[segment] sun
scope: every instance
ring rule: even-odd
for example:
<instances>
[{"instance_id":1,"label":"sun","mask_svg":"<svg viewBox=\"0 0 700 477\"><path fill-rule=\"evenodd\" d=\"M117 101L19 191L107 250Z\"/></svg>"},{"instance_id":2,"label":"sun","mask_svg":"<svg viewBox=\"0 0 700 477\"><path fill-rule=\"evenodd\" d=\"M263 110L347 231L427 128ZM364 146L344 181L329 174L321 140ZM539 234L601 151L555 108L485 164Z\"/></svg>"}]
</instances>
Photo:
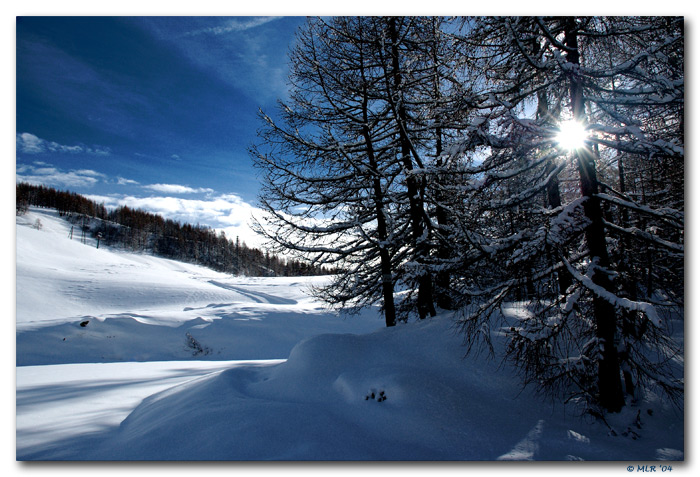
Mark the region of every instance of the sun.
<instances>
[{"instance_id":1,"label":"sun","mask_svg":"<svg viewBox=\"0 0 700 477\"><path fill-rule=\"evenodd\" d=\"M570 151L581 148L583 147L588 136L585 126L580 122L571 120L560 123L559 127L559 131L556 137L556 142L562 147Z\"/></svg>"}]
</instances>

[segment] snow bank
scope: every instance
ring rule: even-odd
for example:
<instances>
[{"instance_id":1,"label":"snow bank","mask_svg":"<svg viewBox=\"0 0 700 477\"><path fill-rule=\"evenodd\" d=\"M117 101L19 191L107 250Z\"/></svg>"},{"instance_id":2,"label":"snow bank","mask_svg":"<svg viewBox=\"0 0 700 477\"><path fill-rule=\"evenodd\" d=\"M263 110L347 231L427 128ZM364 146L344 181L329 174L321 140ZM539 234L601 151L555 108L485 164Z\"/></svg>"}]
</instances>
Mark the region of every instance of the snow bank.
<instances>
[{"instance_id":1,"label":"snow bank","mask_svg":"<svg viewBox=\"0 0 700 477\"><path fill-rule=\"evenodd\" d=\"M293 349L288 360L279 364L251 363L202 377L149 396L118 427L92 437L89 446L61 446L60 458L74 460L414 460L646 460L683 458L682 419L660 403L645 403L610 419L616 435L601 422L582 420L560 405L549 404L519 388L517 380L492 363L473 358L462 359L463 349L448 317L444 316L425 322L409 324L364 335L326 334L304 340ZM54 459L57 451L33 454L36 459Z\"/></svg>"}]
</instances>

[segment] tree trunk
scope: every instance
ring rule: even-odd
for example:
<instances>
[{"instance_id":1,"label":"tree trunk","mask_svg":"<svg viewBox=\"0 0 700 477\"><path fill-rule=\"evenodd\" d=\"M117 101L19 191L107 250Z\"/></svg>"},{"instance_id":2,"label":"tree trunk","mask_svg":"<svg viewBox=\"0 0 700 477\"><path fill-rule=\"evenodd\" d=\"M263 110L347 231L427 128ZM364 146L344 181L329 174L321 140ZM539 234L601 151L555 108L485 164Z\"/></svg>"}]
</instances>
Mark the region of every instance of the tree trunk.
<instances>
[{"instance_id":1,"label":"tree trunk","mask_svg":"<svg viewBox=\"0 0 700 477\"><path fill-rule=\"evenodd\" d=\"M441 118L436 118L435 137L435 146L436 168L438 172L436 196L436 219L438 224L437 237L437 256L441 267L435 276L435 299L438 306L443 309L448 310L454 309L454 304L450 294L450 272L444 268L444 263L452 257L452 248L447 241L446 231L449 225L449 214L444 205L447 198L441 188L446 175L442 170L446 165L441 156L443 152ZM438 64L438 40L437 26L433 20L432 27L433 43L432 48L433 74L433 96L436 102L441 98Z\"/></svg>"},{"instance_id":2,"label":"tree trunk","mask_svg":"<svg viewBox=\"0 0 700 477\"><path fill-rule=\"evenodd\" d=\"M425 230L423 202L420 193L420 188L417 179L413 173L413 165L411 157L412 151L406 128L408 122L405 106L401 97L402 79L400 69L398 42L398 33L396 29L396 18L390 17L388 22L391 45L392 73L394 82L394 91L397 96L396 100L390 99L394 104L396 111L400 148L401 160L406 175L407 191L409 202L413 244L417 263L424 264L428 253L429 244L424 234ZM436 313L433 302L433 292L432 277L425 268L421 267L420 274L418 278L418 309L419 317L423 319L429 315L434 317ZM390 98L392 91L388 91Z\"/></svg>"},{"instance_id":3,"label":"tree trunk","mask_svg":"<svg viewBox=\"0 0 700 477\"><path fill-rule=\"evenodd\" d=\"M391 258L388 248L388 231L384 207L384 199L379 176L377 164L368 131L363 131L365 134L369 164L375 174L373 181L373 186L375 210L377 221L377 229L382 277L382 291L384 307L385 322L387 327L395 326L396 322L396 313L395 308Z\"/></svg>"},{"instance_id":4,"label":"tree trunk","mask_svg":"<svg viewBox=\"0 0 700 477\"><path fill-rule=\"evenodd\" d=\"M372 175L373 197L377 222L377 232L379 243L380 265L382 276L382 294L384 306L385 324L389 327L396 325L396 313L394 299L394 291L391 260L391 256L388 249L388 230L384 204L384 195L381 185L381 178L369 127L368 97L367 84L365 80L364 59L362 59L361 68L363 83L362 100L361 107L363 123L362 132L368 161Z\"/></svg>"},{"instance_id":5,"label":"tree trunk","mask_svg":"<svg viewBox=\"0 0 700 477\"><path fill-rule=\"evenodd\" d=\"M595 155L592 149L586 145L575 152L580 180L581 195L586 199L583 204L584 213L590 223L585 232L585 237L594 271L592 282L610 292L614 291L612 282L608 273L610 262L607 250L605 232L600 201L597 196L598 186L595 164ZM602 356L598 362L598 397L600 405L610 412L619 412L624 404L624 399L621 382L621 370L614 341L616 330L616 311L614 305L595 295L593 302L597 337L600 342ZM570 96L574 120L581 121L585 116L583 100L583 87L581 78L578 73L580 62L578 48L576 19L571 18L566 22L565 44L568 48L567 61L574 66L570 71Z\"/></svg>"},{"instance_id":6,"label":"tree trunk","mask_svg":"<svg viewBox=\"0 0 700 477\"><path fill-rule=\"evenodd\" d=\"M561 197L558 176L555 176L547 185L546 191L547 197L547 207L551 209L555 209L561 206ZM547 123L551 123L552 115L549 110L546 90L542 90L537 93L538 101L537 117L541 119L544 117ZM556 275L560 294L565 295L567 290L572 283L572 278L566 269L560 269ZM556 167L555 161L551 160L546 164L545 175L549 176ZM552 253L551 248L548 253Z\"/></svg>"}]
</instances>

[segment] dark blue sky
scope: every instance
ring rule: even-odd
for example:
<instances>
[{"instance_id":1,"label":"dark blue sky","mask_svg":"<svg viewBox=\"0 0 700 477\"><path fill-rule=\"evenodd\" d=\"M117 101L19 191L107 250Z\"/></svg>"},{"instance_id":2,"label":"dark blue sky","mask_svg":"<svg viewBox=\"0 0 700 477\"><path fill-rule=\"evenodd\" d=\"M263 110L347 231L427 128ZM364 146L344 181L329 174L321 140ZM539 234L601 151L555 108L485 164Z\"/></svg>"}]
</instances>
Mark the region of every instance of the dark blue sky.
<instances>
[{"instance_id":1,"label":"dark blue sky","mask_svg":"<svg viewBox=\"0 0 700 477\"><path fill-rule=\"evenodd\" d=\"M226 229L234 221L231 216L240 204L254 204L257 192L257 180L246 149L256 138L258 107L271 112L277 99L286 97L287 57L297 27L305 21L302 17L20 17L16 20L16 89L17 179L83 193L111 205L126 203L182 220Z\"/></svg>"}]
</instances>

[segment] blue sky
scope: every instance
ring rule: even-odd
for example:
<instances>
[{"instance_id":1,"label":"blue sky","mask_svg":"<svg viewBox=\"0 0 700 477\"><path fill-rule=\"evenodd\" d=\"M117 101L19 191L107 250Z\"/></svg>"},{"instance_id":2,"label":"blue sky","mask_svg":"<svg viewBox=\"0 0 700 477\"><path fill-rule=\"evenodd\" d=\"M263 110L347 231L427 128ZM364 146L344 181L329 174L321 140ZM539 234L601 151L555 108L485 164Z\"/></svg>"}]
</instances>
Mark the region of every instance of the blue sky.
<instances>
[{"instance_id":1,"label":"blue sky","mask_svg":"<svg viewBox=\"0 0 700 477\"><path fill-rule=\"evenodd\" d=\"M273 111L277 100L286 98L287 58L297 27L306 21L301 17L29 17L16 18L16 179L74 191L111 205L126 204L187 222L198 223L225 230L229 237L242 232L255 203L259 185L246 148L256 140L257 110Z\"/></svg>"}]
</instances>

